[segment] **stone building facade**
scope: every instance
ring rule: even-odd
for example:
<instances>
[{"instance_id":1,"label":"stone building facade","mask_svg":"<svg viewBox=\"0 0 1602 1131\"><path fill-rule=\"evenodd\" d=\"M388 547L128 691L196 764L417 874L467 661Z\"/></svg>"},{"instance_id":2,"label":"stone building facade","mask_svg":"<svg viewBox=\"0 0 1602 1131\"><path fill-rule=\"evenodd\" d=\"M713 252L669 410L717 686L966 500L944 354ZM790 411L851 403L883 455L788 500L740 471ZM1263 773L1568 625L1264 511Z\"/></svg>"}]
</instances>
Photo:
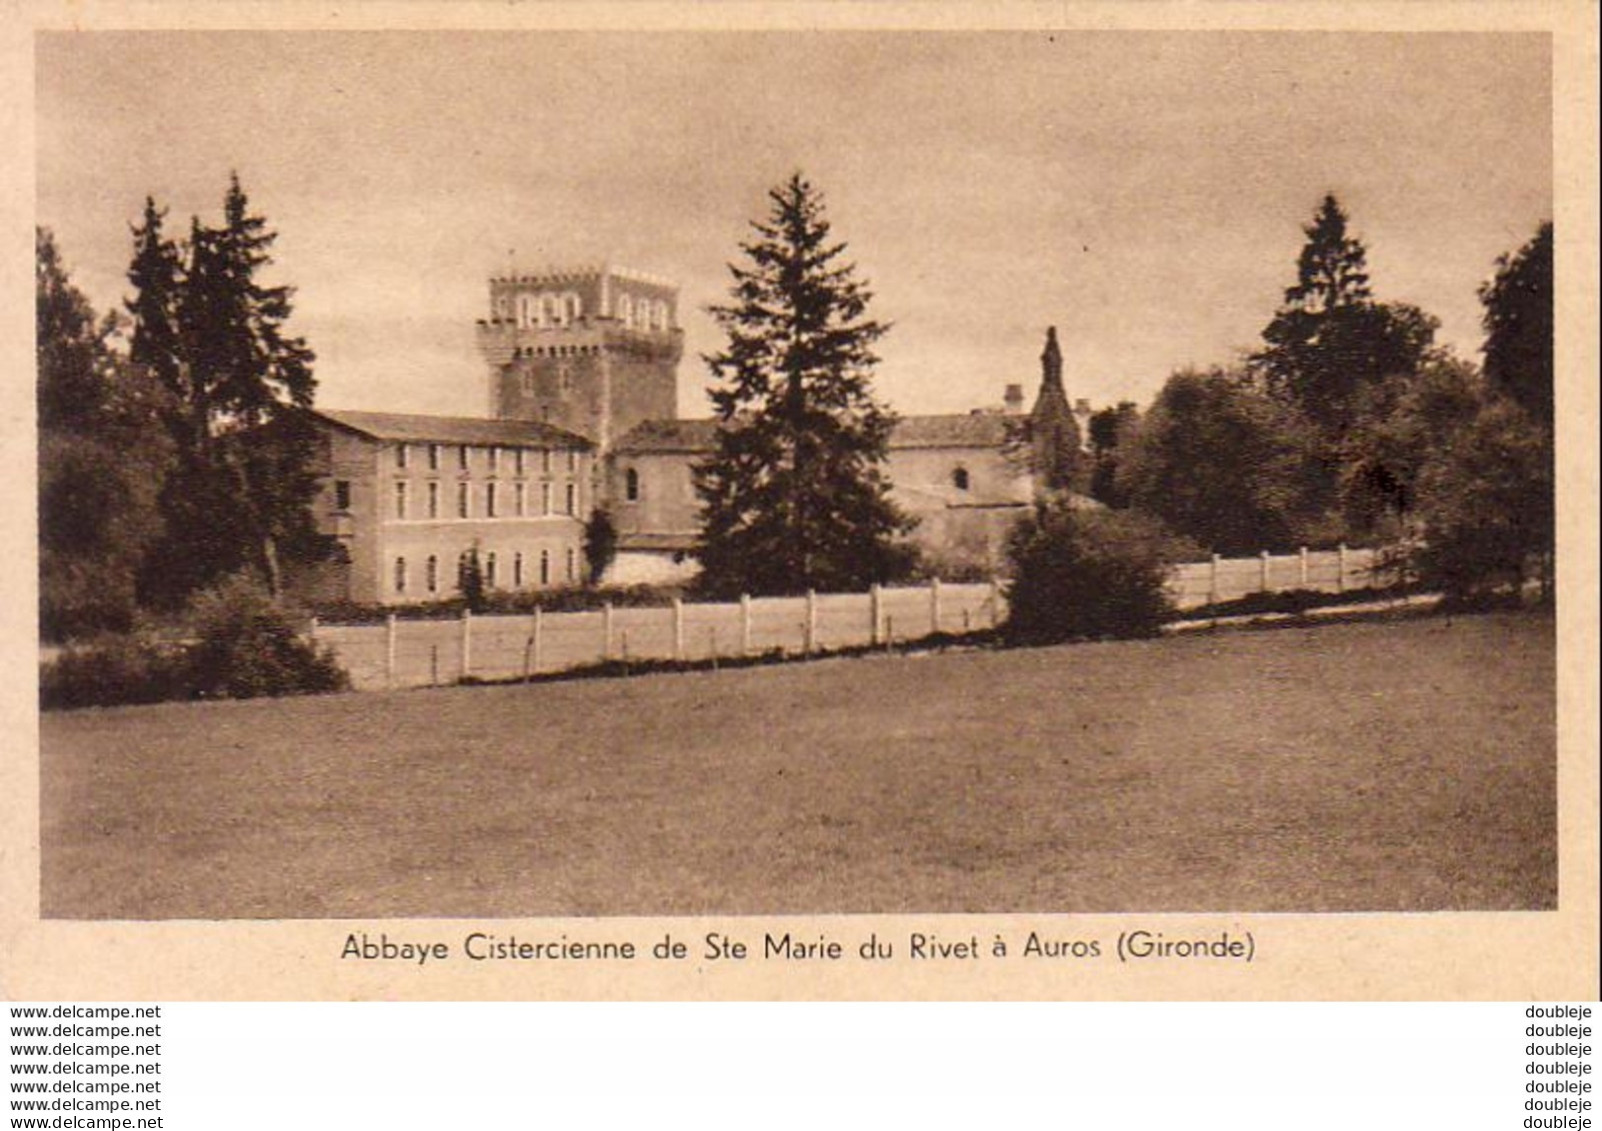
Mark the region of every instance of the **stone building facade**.
<instances>
[{"instance_id":1,"label":"stone building facade","mask_svg":"<svg viewBox=\"0 0 1602 1131\"><path fill-rule=\"evenodd\" d=\"M585 438L542 423L328 410L318 412L320 483L314 506L322 531L338 541L337 566L324 577L320 596L376 605L421 602L447 598L460 591L460 566L469 552L475 552L487 587L520 589L574 584L583 577L583 521L594 504L594 448Z\"/></svg>"},{"instance_id":2,"label":"stone building facade","mask_svg":"<svg viewBox=\"0 0 1602 1131\"><path fill-rule=\"evenodd\" d=\"M477 324L477 343L487 368L485 419L342 411L322 411L322 484L316 507L321 526L344 550L334 594L369 605L441 599L458 591L457 562L475 548L491 588L541 588L575 583L586 574L582 551L584 521L597 505L609 510L620 536L610 579L623 583L687 577L700 520L692 468L715 448L716 422L676 417L677 369L683 350L676 288L666 280L611 266L491 278L488 316ZM886 469L895 502L918 522L912 536L929 558L945 567L983 570L998 565L1007 530L1031 505L1044 482L1066 483L1085 440L1089 405L1068 402L1054 330L1044 346L1040 390L1027 412L1022 385L1008 385L1002 405L965 414L902 416L892 432Z\"/></svg>"}]
</instances>

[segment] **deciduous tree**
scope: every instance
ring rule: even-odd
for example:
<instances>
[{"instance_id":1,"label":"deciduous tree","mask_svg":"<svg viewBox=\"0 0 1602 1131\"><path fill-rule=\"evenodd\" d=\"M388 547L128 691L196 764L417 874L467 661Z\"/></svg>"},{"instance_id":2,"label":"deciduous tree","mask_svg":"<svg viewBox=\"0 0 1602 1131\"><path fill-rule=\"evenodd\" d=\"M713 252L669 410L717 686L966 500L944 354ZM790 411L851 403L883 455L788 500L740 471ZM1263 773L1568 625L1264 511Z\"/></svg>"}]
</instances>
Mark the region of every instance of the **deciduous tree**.
<instances>
[{"instance_id":1,"label":"deciduous tree","mask_svg":"<svg viewBox=\"0 0 1602 1131\"><path fill-rule=\"evenodd\" d=\"M136 580L141 560L162 529L155 498L170 455L156 418L161 392L111 347L112 317L98 321L87 299L71 282L50 232L39 229L36 233L36 336L39 484L40 608L42 634L51 639L128 628L136 609Z\"/></svg>"}]
</instances>

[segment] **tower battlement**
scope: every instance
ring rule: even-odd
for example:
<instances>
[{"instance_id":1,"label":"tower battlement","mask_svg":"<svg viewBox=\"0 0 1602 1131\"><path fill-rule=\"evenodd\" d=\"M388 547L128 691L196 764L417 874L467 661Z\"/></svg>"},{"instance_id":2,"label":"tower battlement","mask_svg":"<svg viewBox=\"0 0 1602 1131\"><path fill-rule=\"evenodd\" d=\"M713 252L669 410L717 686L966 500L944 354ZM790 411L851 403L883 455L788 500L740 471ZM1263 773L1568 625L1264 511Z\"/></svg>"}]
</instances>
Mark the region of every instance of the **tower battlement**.
<instances>
[{"instance_id":1,"label":"tower battlement","mask_svg":"<svg viewBox=\"0 0 1602 1131\"><path fill-rule=\"evenodd\" d=\"M613 440L642 419L673 416L676 408L677 365L683 350L683 334L677 323L678 288L672 281L640 271L608 264L545 268L536 272L514 272L489 278L490 316L477 322L478 347L489 368L490 409L497 417L544 421L592 438L604 452Z\"/></svg>"}]
</instances>

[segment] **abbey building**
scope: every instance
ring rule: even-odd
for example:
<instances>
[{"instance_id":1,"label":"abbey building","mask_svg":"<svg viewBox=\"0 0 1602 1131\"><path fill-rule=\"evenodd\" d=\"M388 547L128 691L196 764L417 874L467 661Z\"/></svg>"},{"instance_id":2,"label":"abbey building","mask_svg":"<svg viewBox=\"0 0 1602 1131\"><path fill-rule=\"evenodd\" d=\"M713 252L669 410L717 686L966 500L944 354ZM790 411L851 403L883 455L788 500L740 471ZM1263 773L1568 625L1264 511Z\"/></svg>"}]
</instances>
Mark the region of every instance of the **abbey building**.
<instances>
[{"instance_id":1,"label":"abbey building","mask_svg":"<svg viewBox=\"0 0 1602 1131\"><path fill-rule=\"evenodd\" d=\"M373 605L444 599L458 591L460 563L475 551L487 587L521 589L574 585L585 578L584 523L596 506L608 509L621 536L609 579L620 582L663 580L691 573L698 512L691 467L714 449L716 422L676 417L678 367L683 351L676 286L665 280L613 266L493 278L490 283L488 316L477 325L477 343L486 366L485 417L469 418L332 410L319 411L321 488L314 505L321 529L340 544L339 563L320 587L325 595ZM887 470L897 505L920 521L912 535L933 562L983 569L997 564L1007 529L1033 502L1038 482L1058 476L1052 465L1083 446L1089 406L1067 400L1055 334L1048 332L1037 398L1026 407L1022 385L1007 385L1003 403L966 414L902 416L892 435Z\"/></svg>"}]
</instances>

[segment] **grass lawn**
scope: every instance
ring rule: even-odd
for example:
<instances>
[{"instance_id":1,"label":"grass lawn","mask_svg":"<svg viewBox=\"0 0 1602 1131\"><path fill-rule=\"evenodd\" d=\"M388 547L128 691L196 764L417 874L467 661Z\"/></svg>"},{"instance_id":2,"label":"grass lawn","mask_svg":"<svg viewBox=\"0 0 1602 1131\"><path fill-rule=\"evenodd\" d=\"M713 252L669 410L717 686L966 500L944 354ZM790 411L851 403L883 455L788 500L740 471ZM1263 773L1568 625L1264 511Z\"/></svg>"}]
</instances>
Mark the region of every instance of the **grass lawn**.
<instances>
[{"instance_id":1,"label":"grass lawn","mask_svg":"<svg viewBox=\"0 0 1602 1131\"><path fill-rule=\"evenodd\" d=\"M42 908L48 918L161 918L581 915L820 912L1393 910L1542 908L1556 905L1553 623L1547 616L1500 614L1360 623L1041 649L839 659L789 666L591 681L55 713L42 718Z\"/></svg>"}]
</instances>

